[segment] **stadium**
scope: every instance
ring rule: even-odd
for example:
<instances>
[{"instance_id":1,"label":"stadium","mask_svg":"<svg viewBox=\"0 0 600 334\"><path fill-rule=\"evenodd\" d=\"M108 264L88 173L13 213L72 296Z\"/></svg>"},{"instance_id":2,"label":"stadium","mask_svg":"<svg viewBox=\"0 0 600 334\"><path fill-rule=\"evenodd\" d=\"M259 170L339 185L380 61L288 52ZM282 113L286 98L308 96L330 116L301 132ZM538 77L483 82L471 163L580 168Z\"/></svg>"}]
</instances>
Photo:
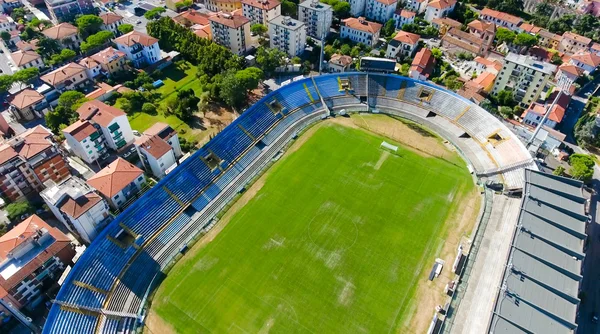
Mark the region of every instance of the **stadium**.
<instances>
[{"instance_id":1,"label":"stadium","mask_svg":"<svg viewBox=\"0 0 600 334\"><path fill-rule=\"evenodd\" d=\"M142 326L146 312L146 299L160 284L161 272L186 250L189 242L218 223L218 215L231 204L262 171L271 167L284 149L310 126L317 124L332 115L357 112L386 114L421 124L450 143L468 167L458 173L462 179L470 179L469 171L480 180L492 180L502 183L509 189L522 189L524 185L524 169L537 169L527 149L501 121L468 100L432 84L400 76L370 73L345 73L318 76L294 81L269 94L255 104L124 211L96 238L69 273L52 306L43 333L122 333L133 332ZM310 140L305 144L316 149L322 146L332 146L347 140L349 149L362 145L360 141L352 141L351 137L364 137L363 143L379 146L383 137L364 136L356 132L344 138L334 127L328 131L318 130L326 144ZM452 176L444 174L445 165L439 165L433 174L416 174L414 178L435 179L436 174L452 183ZM324 247L331 236L316 233L325 229L317 227L312 235L309 225L309 236ZM278 165L274 176L288 177L294 165L285 160L285 164ZM431 185L426 188L434 192L433 199L448 195L453 190ZM226 292L236 293L229 288L214 292L223 304L229 300ZM448 211L436 211L433 220L444 219ZM297 318L296 311L282 310L286 317ZM341 169L339 174L352 176L352 169ZM414 289L414 284L403 284L394 288ZM391 179L390 184L411 181L404 179ZM339 238L342 246L356 241ZM282 243L286 238L273 238L273 244ZM217 326L205 330L231 330ZM410 152L405 150L399 155L410 158ZM317 331L328 331L328 327L316 327ZM233 307L240 314L250 311ZM259 220L269 220L267 216L257 216ZM389 326L390 321L382 320L382 324ZM398 147L393 143L387 145L393 149ZM279 326L280 331L292 329ZM257 203L254 212L261 211ZM205 307L197 313L208 312ZM417 164L410 170L418 170ZM250 300L244 306L253 304Z\"/></svg>"}]
</instances>

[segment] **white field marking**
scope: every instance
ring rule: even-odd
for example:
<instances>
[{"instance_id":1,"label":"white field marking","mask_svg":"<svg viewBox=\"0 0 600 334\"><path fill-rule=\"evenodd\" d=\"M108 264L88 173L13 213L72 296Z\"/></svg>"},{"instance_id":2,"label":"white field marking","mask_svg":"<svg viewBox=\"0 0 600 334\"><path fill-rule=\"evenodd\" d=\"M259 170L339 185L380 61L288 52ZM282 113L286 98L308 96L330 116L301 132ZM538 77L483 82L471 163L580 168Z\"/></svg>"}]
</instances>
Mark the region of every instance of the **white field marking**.
<instances>
[{"instance_id":1,"label":"white field marking","mask_svg":"<svg viewBox=\"0 0 600 334\"><path fill-rule=\"evenodd\" d=\"M269 333L275 322L275 319L273 318L269 318L264 324L262 328L257 332L260 334L265 334Z\"/></svg>"},{"instance_id":2,"label":"white field marking","mask_svg":"<svg viewBox=\"0 0 600 334\"><path fill-rule=\"evenodd\" d=\"M225 285L226 284L221 284L218 289L217 288L211 297L207 299L206 303L200 308L198 312L196 312L195 316L197 316L202 313L202 312L213 300L216 296L221 290Z\"/></svg>"},{"instance_id":3,"label":"white field marking","mask_svg":"<svg viewBox=\"0 0 600 334\"><path fill-rule=\"evenodd\" d=\"M390 152L387 151L383 149L379 159L376 163L373 168L376 170L379 170L382 165L385 161L390 156Z\"/></svg>"},{"instance_id":4,"label":"white field marking","mask_svg":"<svg viewBox=\"0 0 600 334\"><path fill-rule=\"evenodd\" d=\"M230 333L232 332L231 329L234 328L244 333L250 334L249 332L245 330L234 322L233 322L228 329L229 334Z\"/></svg>"}]
</instances>

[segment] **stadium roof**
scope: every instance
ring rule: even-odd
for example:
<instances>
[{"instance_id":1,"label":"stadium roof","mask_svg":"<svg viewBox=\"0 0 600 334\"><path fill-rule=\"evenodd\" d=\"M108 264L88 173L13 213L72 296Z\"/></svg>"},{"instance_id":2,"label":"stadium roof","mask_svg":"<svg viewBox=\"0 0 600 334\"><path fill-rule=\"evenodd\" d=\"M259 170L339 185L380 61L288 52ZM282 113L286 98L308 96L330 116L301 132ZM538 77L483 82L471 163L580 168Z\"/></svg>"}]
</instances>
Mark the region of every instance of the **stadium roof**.
<instances>
[{"instance_id":1,"label":"stadium roof","mask_svg":"<svg viewBox=\"0 0 600 334\"><path fill-rule=\"evenodd\" d=\"M575 321L579 302L578 293L584 256L585 228L588 221L585 211L586 200L582 192L582 182L526 169L524 191L518 220L500 290L494 309L489 329L489 333L574 333L577 327Z\"/></svg>"}]
</instances>

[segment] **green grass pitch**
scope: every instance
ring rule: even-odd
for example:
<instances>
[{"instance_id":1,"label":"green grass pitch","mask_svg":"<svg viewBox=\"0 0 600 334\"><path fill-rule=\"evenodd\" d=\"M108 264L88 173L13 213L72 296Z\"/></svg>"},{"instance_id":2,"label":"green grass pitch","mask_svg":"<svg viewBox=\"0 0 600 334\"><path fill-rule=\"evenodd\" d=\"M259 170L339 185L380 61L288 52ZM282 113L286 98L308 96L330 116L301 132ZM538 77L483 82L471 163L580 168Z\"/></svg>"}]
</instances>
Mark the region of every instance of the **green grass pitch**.
<instances>
[{"instance_id":1,"label":"green grass pitch","mask_svg":"<svg viewBox=\"0 0 600 334\"><path fill-rule=\"evenodd\" d=\"M222 333L294 332L339 333L367 332L386 333L399 329L417 284L416 277L424 270L429 271L435 246L443 235L443 225L456 200L474 187L467 169L437 158L425 157L401 147L396 155L380 149L381 140L391 141L364 131L331 124L319 128L299 149L272 166L263 188L231 220L213 241L175 266L156 293L152 306L159 316L179 333L217 332Z\"/></svg>"}]
</instances>

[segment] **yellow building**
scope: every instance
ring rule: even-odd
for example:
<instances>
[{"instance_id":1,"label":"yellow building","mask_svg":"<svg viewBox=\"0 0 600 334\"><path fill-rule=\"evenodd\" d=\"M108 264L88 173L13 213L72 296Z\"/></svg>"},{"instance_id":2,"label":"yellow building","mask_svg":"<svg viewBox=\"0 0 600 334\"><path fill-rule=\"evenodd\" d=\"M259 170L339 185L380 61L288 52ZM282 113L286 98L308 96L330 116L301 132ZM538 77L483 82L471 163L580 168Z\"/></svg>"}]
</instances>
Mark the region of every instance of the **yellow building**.
<instances>
[{"instance_id":1,"label":"yellow building","mask_svg":"<svg viewBox=\"0 0 600 334\"><path fill-rule=\"evenodd\" d=\"M206 0L206 8L214 12L220 12L218 11L227 12L231 12L242 8L242 5L241 0Z\"/></svg>"}]
</instances>

